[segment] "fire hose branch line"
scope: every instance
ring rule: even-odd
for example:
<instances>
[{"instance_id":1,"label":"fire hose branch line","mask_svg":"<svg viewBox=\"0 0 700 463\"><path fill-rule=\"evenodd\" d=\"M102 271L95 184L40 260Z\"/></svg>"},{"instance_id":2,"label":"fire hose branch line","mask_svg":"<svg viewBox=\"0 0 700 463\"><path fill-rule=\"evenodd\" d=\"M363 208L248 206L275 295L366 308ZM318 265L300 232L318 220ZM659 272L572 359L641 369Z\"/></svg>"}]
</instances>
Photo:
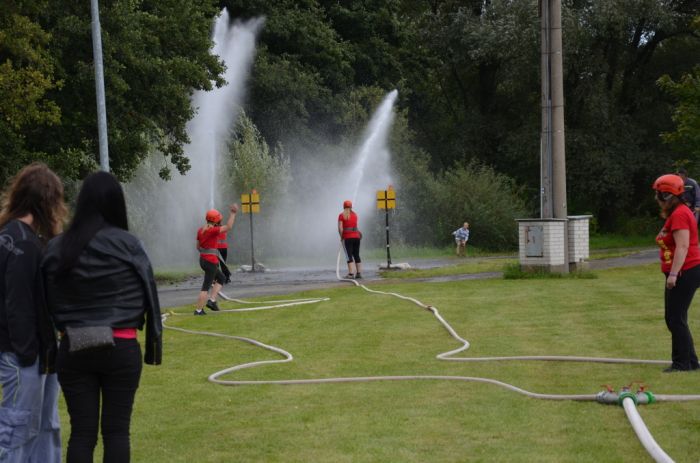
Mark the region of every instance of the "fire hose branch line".
<instances>
[{"instance_id":1,"label":"fire hose branch line","mask_svg":"<svg viewBox=\"0 0 700 463\"><path fill-rule=\"evenodd\" d=\"M628 397L623 399L622 404L628 419L635 433L642 444L649 454L656 462L663 463L673 463L674 460L661 448L652 436L638 412L635 402L632 398Z\"/></svg>"},{"instance_id":2,"label":"fire hose branch line","mask_svg":"<svg viewBox=\"0 0 700 463\"><path fill-rule=\"evenodd\" d=\"M611 391L595 394L547 394L528 391L517 386L493 379L480 377L437 375L418 375L347 377L300 379L260 380L223 380L221 377L241 370L266 365L286 363L294 359L293 355L285 350L250 338L174 327L166 324L170 315L180 315L171 312L163 315L163 326L168 329L190 334L211 336L245 342L280 355L281 359L250 362L233 366L213 373L207 378L210 382L221 385L230 386L261 385L297 385L389 381L444 380L482 383L494 385L532 398L548 400L599 401L602 397L612 394L612 398L621 401L629 420L642 444L652 457L658 462L672 462L670 458L656 443L636 411L635 395L624 393L618 397ZM467 350L470 346L469 342L461 337L440 314L434 306L427 305L416 299L396 293L374 290L354 280L340 278L340 256L339 252L336 272L337 280L348 281L370 293L388 295L411 302L432 314L446 330L461 346L455 349L436 355L438 360L469 362L511 360L528 360L642 364L667 364L668 361L616 358L605 358L574 356L521 356L469 358L453 356ZM330 298L316 298L275 301L262 301L254 303L271 305L220 310L217 315L227 312L242 312L282 308L328 301ZM700 401L700 395L652 395L648 393L643 397L654 397L654 401ZM246 304L251 302L230 298L222 294L224 299Z\"/></svg>"},{"instance_id":3,"label":"fire hose branch line","mask_svg":"<svg viewBox=\"0 0 700 463\"><path fill-rule=\"evenodd\" d=\"M435 357L441 360L463 362L477 362L519 360L556 361L610 363L639 364L651 364L668 365L669 361L659 360L650 360L638 359L572 356L509 356L487 357L453 357L453 356L470 348L470 343L461 337L441 315L435 307L423 303L417 299L401 295L397 293L374 290L354 280L341 278L339 270L340 258L340 253L338 256L338 265L336 269L336 275L339 280L350 282L368 292L376 294L389 295L405 300L409 301L426 310L432 313L438 321L458 343L462 343L459 348L439 354Z\"/></svg>"}]
</instances>

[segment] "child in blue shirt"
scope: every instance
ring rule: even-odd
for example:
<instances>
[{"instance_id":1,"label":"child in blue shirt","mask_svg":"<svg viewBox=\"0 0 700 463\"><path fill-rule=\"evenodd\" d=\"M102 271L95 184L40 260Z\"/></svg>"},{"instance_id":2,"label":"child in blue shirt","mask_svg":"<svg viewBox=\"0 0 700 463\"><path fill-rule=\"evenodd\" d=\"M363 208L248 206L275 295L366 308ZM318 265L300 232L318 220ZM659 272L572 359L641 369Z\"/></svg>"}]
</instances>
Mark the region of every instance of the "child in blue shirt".
<instances>
[{"instance_id":1,"label":"child in blue shirt","mask_svg":"<svg viewBox=\"0 0 700 463\"><path fill-rule=\"evenodd\" d=\"M459 257L464 257L466 249L466 244L469 238L469 222L464 222L463 226L452 233L454 235L456 246L456 255Z\"/></svg>"}]
</instances>

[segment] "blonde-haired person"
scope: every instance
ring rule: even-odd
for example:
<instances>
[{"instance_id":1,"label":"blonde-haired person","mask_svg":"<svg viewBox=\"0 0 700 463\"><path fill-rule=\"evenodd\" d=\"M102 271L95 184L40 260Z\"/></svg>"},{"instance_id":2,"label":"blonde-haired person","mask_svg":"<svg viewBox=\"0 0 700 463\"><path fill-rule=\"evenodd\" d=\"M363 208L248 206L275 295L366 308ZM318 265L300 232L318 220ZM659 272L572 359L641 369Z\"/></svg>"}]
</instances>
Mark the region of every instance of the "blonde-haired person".
<instances>
[{"instance_id":1,"label":"blonde-haired person","mask_svg":"<svg viewBox=\"0 0 700 463\"><path fill-rule=\"evenodd\" d=\"M656 239L660 251L661 269L666 278L664 298L666 324L672 336L672 365L662 371L667 373L700 369L691 333L688 324L688 311L697 288L700 284L700 249L698 245L698 236L697 225L693 213L681 199L685 191L683 180L677 175L668 174L660 177L653 183L653 188L656 192L656 199L661 211L661 217L666 220Z\"/></svg>"},{"instance_id":2,"label":"blonde-haired person","mask_svg":"<svg viewBox=\"0 0 700 463\"><path fill-rule=\"evenodd\" d=\"M338 221L338 231L345 250L346 258L348 269L348 274L344 277L347 279L362 279L361 270L360 244L362 235L358 228L358 216L352 209L352 202L346 199L343 204L343 211L339 214Z\"/></svg>"},{"instance_id":3,"label":"blonde-haired person","mask_svg":"<svg viewBox=\"0 0 700 463\"><path fill-rule=\"evenodd\" d=\"M3 196L0 223L0 380L2 387L2 401L0 409L0 462L38 462L57 463L61 461L61 444L57 403L59 388L55 372L56 340L54 329L47 312L40 266L46 242L61 231L67 211L64 201L63 186L60 178L43 163L34 163L25 167L13 178Z\"/></svg>"},{"instance_id":4,"label":"blonde-haired person","mask_svg":"<svg viewBox=\"0 0 700 463\"><path fill-rule=\"evenodd\" d=\"M457 257L464 257L466 254L466 248L467 242L469 238L469 222L464 222L463 226L452 233L455 239L456 247L456 253Z\"/></svg>"}]
</instances>

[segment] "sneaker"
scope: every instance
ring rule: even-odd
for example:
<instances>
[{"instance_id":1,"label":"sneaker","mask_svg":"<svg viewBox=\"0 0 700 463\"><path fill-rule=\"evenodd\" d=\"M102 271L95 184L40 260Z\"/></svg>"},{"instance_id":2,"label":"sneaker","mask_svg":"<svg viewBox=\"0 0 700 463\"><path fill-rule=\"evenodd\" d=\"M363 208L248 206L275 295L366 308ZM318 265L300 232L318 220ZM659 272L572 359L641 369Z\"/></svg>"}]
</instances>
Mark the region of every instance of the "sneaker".
<instances>
[{"instance_id":1,"label":"sneaker","mask_svg":"<svg viewBox=\"0 0 700 463\"><path fill-rule=\"evenodd\" d=\"M362 277L360 273L358 273L355 275L355 279L362 279Z\"/></svg>"},{"instance_id":2,"label":"sneaker","mask_svg":"<svg viewBox=\"0 0 700 463\"><path fill-rule=\"evenodd\" d=\"M348 274L343 277L345 279L355 279L355 275L353 274Z\"/></svg>"},{"instance_id":3,"label":"sneaker","mask_svg":"<svg viewBox=\"0 0 700 463\"><path fill-rule=\"evenodd\" d=\"M206 306L206 307L213 311L218 311L220 310L218 306L216 301L208 300L207 299Z\"/></svg>"},{"instance_id":4,"label":"sneaker","mask_svg":"<svg viewBox=\"0 0 700 463\"><path fill-rule=\"evenodd\" d=\"M206 313L203 309L201 310L195 310L194 313L195 316L206 315Z\"/></svg>"}]
</instances>

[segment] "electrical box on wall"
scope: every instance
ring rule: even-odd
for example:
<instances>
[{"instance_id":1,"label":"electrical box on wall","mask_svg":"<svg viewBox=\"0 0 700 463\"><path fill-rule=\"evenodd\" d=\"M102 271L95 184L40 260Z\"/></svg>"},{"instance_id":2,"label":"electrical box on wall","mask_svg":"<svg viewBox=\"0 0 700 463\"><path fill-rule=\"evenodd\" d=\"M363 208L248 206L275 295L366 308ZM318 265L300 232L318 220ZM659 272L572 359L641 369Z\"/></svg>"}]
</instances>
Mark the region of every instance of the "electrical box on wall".
<instances>
[{"instance_id":1,"label":"electrical box on wall","mask_svg":"<svg viewBox=\"0 0 700 463\"><path fill-rule=\"evenodd\" d=\"M526 257L543 257L543 227L539 225L529 225L525 227L526 241Z\"/></svg>"}]
</instances>

